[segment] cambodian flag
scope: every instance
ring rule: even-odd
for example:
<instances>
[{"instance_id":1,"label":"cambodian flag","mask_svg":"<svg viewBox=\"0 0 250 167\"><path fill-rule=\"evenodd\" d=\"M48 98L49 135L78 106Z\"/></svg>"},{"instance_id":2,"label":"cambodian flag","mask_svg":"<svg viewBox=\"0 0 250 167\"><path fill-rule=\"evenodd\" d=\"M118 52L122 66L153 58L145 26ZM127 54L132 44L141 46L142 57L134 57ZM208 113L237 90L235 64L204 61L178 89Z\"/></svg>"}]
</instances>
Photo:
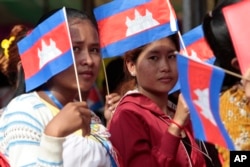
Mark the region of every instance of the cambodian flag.
<instances>
[{"instance_id":1,"label":"cambodian flag","mask_svg":"<svg viewBox=\"0 0 250 167\"><path fill-rule=\"evenodd\" d=\"M100 36L100 41L102 52L103 58L118 56L124 53L129 50L133 49L151 42L157 40L175 33L178 31L176 15L169 1L169 0L116 0L96 8L94 12L98 24Z\"/></svg>"},{"instance_id":2,"label":"cambodian flag","mask_svg":"<svg viewBox=\"0 0 250 167\"><path fill-rule=\"evenodd\" d=\"M87 100L87 104L88 102L89 107L91 110L96 111L100 110L104 105L103 99L99 90L96 84L94 84L92 88L91 87Z\"/></svg>"},{"instance_id":3,"label":"cambodian flag","mask_svg":"<svg viewBox=\"0 0 250 167\"><path fill-rule=\"evenodd\" d=\"M178 69L180 74L179 77L181 87L181 91L190 111L190 114L194 131L195 138L222 146L231 150L235 149L232 141L221 120L219 112L219 99L221 86L225 75L224 71L214 66L202 62L196 61L182 55L178 55L177 59L178 65Z\"/></svg>"},{"instance_id":4,"label":"cambodian flag","mask_svg":"<svg viewBox=\"0 0 250 167\"><path fill-rule=\"evenodd\" d=\"M44 83L52 77L72 65L73 61L72 56L71 42L68 28L66 15L65 8L62 8L50 17L40 24L27 36L18 43L19 55L20 53L23 68L24 68L26 87L27 92L33 89L38 87Z\"/></svg>"},{"instance_id":5,"label":"cambodian flag","mask_svg":"<svg viewBox=\"0 0 250 167\"><path fill-rule=\"evenodd\" d=\"M249 55L250 49L249 45L250 41L250 31L249 26L250 28L250 21L249 17L250 13L250 1L245 0L247 1L241 1L223 8L223 12L227 25L232 41L239 63L241 71L243 75L249 67L250 65L250 57Z\"/></svg>"},{"instance_id":6,"label":"cambodian flag","mask_svg":"<svg viewBox=\"0 0 250 167\"><path fill-rule=\"evenodd\" d=\"M215 56L214 56L213 52L210 47L206 41L204 37L204 33L202 27L202 25L200 25L194 28L182 35L182 37L188 56L193 57L191 58L195 59L199 61L202 61L206 63L213 64L215 60ZM170 93L174 92L180 89L180 85L179 81L178 81L174 88L170 91ZM182 53L180 54L185 54L184 49L183 47L180 52Z\"/></svg>"},{"instance_id":7,"label":"cambodian flag","mask_svg":"<svg viewBox=\"0 0 250 167\"><path fill-rule=\"evenodd\" d=\"M215 59L213 52L206 41L204 37L204 33L202 27L202 25L199 25L183 35L182 37L186 47L187 55L193 58L210 64L213 64ZM184 53L182 48L181 52Z\"/></svg>"}]
</instances>

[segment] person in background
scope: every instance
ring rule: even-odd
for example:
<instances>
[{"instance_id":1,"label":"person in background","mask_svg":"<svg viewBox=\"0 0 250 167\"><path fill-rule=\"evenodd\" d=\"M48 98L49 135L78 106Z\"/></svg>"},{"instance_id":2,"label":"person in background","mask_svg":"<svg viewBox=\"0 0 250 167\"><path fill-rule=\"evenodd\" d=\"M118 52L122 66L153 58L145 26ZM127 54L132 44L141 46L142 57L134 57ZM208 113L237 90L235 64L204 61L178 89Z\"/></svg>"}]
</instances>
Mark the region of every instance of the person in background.
<instances>
[{"instance_id":1,"label":"person in background","mask_svg":"<svg viewBox=\"0 0 250 167\"><path fill-rule=\"evenodd\" d=\"M250 113L250 104L245 93L244 88L241 82L241 79L228 74L226 74L223 83L221 91L220 100L220 113L221 119L225 127L234 143L236 150L250 150L250 121L249 117ZM233 45L222 10L226 6L231 5L235 3L240 2L240 0L224 0L219 2L215 8L205 16L202 24L204 32L205 38L213 51L216 58L215 65L232 72L236 73L240 75L240 70L238 62L235 51ZM222 147L218 147L218 151L220 155L222 162L222 167L229 167L230 151Z\"/></svg>"},{"instance_id":2,"label":"person in background","mask_svg":"<svg viewBox=\"0 0 250 167\"><path fill-rule=\"evenodd\" d=\"M86 93L82 102L75 100L78 89L73 65L49 79L46 83L31 91L20 95L11 100L6 107L0 120L0 152L5 155L11 166L54 166L52 167L61 166L69 167L76 166L87 166L98 167L96 166L114 167L118 166L116 162L116 154L109 140L110 135L106 128L102 125L100 120L88 107L86 102L87 94L95 81L100 67L101 60L98 31L96 25L95 20L93 20L84 12L66 7L66 11L73 49L75 57L81 92ZM42 17L39 22L41 22L55 13L59 9L53 10ZM14 57L20 55L10 55Z\"/></svg>"},{"instance_id":3,"label":"person in background","mask_svg":"<svg viewBox=\"0 0 250 167\"><path fill-rule=\"evenodd\" d=\"M125 70L125 74L128 79L124 84L123 92L126 92L116 108L112 118L108 127L111 134L111 141L121 157L119 163L127 167L149 166L166 167L171 167L175 166L182 167L202 167L206 166L203 153L199 148L194 139L190 118L189 111L182 95L179 95L177 106L175 111L168 107L168 93L174 86L178 79L178 75L176 57L179 50L179 37L175 34L127 52L124 56Z\"/></svg>"},{"instance_id":4,"label":"person in background","mask_svg":"<svg viewBox=\"0 0 250 167\"><path fill-rule=\"evenodd\" d=\"M30 28L29 28L24 25L15 25L11 30L10 34L6 39L2 40L1 44L0 61L0 81L1 79L0 86L0 108L4 108L9 102L11 99L25 92L24 73L21 67L20 57L18 54L17 42L24 37L25 37Z\"/></svg>"},{"instance_id":5,"label":"person in background","mask_svg":"<svg viewBox=\"0 0 250 167\"><path fill-rule=\"evenodd\" d=\"M245 74L243 76L244 80L243 78L242 82L245 92L245 94L248 99L250 99L250 68L248 69L247 69Z\"/></svg>"},{"instance_id":6,"label":"person in background","mask_svg":"<svg viewBox=\"0 0 250 167\"><path fill-rule=\"evenodd\" d=\"M121 97L122 92L120 92L122 84L125 80L125 77L123 69L123 59L122 57L118 57L110 61L106 67L106 72L107 80L108 84L104 79L103 84L103 95L105 95L105 101L104 112L105 124L108 125L114 111ZM107 90L108 88L109 92L108 94Z\"/></svg>"},{"instance_id":7,"label":"person in background","mask_svg":"<svg viewBox=\"0 0 250 167\"><path fill-rule=\"evenodd\" d=\"M1 44L0 61L0 114L0 118L4 110L4 109L9 102L15 97L25 92L24 74L21 65L20 60L20 56L18 55L17 42L24 37L25 37L29 29L29 28L24 25L19 25L20 24L13 26L13 27L10 32L10 34L7 38L2 40ZM3 155L0 151L0 166L3 167L8 167L10 166L8 161L4 154Z\"/></svg>"}]
</instances>

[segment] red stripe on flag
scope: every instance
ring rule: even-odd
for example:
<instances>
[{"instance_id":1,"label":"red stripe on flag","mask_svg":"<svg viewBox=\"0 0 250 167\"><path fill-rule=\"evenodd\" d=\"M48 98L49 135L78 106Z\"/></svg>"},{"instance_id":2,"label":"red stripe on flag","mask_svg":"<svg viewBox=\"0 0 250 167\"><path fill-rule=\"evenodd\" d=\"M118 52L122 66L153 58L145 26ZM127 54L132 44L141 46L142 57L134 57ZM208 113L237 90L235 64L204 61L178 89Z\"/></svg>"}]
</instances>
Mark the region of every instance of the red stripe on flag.
<instances>
[{"instance_id":1,"label":"red stripe on flag","mask_svg":"<svg viewBox=\"0 0 250 167\"><path fill-rule=\"evenodd\" d=\"M238 59L242 74L244 74L247 69L249 68L250 61L249 50L250 52L249 46L250 40L250 21L249 17L250 11L250 1L242 1L228 6L224 8L223 9L223 13L227 24L236 54Z\"/></svg>"},{"instance_id":2,"label":"red stripe on flag","mask_svg":"<svg viewBox=\"0 0 250 167\"><path fill-rule=\"evenodd\" d=\"M210 59L214 57L214 55L212 51L204 38L202 38L198 40L194 43L190 45L186 48L189 56L190 54L191 56L192 51L191 53L192 50L196 52L197 56L203 61L209 60Z\"/></svg>"},{"instance_id":3,"label":"red stripe on flag","mask_svg":"<svg viewBox=\"0 0 250 167\"><path fill-rule=\"evenodd\" d=\"M189 69L188 74L195 74L195 76L189 76L190 82L190 90L196 90L198 89L203 90L209 88L210 81L212 76L212 69L211 67L198 63L191 61L189 61ZM196 114L198 114L203 125L207 140L208 141L220 141L216 143L219 143L223 145L223 142L225 147L226 147L226 143L224 139L220 134L221 134L218 127L211 123L211 121L202 114L202 112L201 108L197 105L195 105L196 111L200 111ZM194 100L198 100L199 97L192 91L191 94L191 98ZM208 132L212 133L213 134L209 134ZM209 110L212 112L210 108ZM211 72L209 72L207 71L211 71Z\"/></svg>"},{"instance_id":4,"label":"red stripe on flag","mask_svg":"<svg viewBox=\"0 0 250 167\"><path fill-rule=\"evenodd\" d=\"M127 29L126 20L127 16L130 20L135 20L135 9L139 12L141 16L145 16L146 14L146 10L153 14L152 15L153 19L157 20L160 24L160 25L166 23L170 21L170 14L168 5L166 0L152 0L150 2L125 11L99 21L98 22L99 31L101 39L101 46L102 48L107 45L118 41L125 38Z\"/></svg>"},{"instance_id":5,"label":"red stripe on flag","mask_svg":"<svg viewBox=\"0 0 250 167\"><path fill-rule=\"evenodd\" d=\"M71 46L69 42L70 41L69 37L66 23L62 23L46 34L41 37L32 47L25 52L23 54L21 57L22 63L25 73L25 79L28 79L40 70L39 66L40 60L38 56L38 48L41 52L42 48L42 46L41 44L42 40L45 41L46 45L49 45L50 43L50 39L51 39L56 43L56 47L62 52L62 54L70 49L70 45ZM65 39L66 40L61 40L61 39ZM59 54L58 58L60 56Z\"/></svg>"}]
</instances>

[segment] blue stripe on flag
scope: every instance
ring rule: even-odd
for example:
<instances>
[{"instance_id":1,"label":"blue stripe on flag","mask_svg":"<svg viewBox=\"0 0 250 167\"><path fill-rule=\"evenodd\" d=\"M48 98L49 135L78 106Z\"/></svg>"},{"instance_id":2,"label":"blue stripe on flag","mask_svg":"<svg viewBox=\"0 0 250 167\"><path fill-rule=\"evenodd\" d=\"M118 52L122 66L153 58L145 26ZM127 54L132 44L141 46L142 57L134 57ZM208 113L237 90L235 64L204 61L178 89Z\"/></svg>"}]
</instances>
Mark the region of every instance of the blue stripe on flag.
<instances>
[{"instance_id":1,"label":"blue stripe on flag","mask_svg":"<svg viewBox=\"0 0 250 167\"><path fill-rule=\"evenodd\" d=\"M223 71L217 68L214 68L212 72L212 75L210 83L210 93L209 91L210 97L209 95L210 101L214 101L214 98L219 96L221 88L221 87L225 74ZM220 130L222 135L226 141L227 145L230 150L234 150L234 145L225 128L221 121L220 114L219 112L213 112L214 118L216 122L216 123ZM217 102L219 103L213 103L212 106L210 102L210 105L211 111L219 111L219 104L221 103ZM217 84L212 84L215 83ZM218 99L219 101L219 98Z\"/></svg>"},{"instance_id":2,"label":"blue stripe on flag","mask_svg":"<svg viewBox=\"0 0 250 167\"><path fill-rule=\"evenodd\" d=\"M205 37L204 36L203 30L201 25L200 25L196 27L183 35L182 36L184 43L186 47L189 46L189 45L194 43L198 40Z\"/></svg>"},{"instance_id":3,"label":"blue stripe on flag","mask_svg":"<svg viewBox=\"0 0 250 167\"><path fill-rule=\"evenodd\" d=\"M170 94L175 92L181 89L180 88L180 87L179 78L175 86L173 86L175 87L171 89L169 93ZM206 61L205 62L209 64L214 64L215 58L216 57L213 57L211 58Z\"/></svg>"},{"instance_id":4,"label":"blue stripe on flag","mask_svg":"<svg viewBox=\"0 0 250 167\"><path fill-rule=\"evenodd\" d=\"M102 54L103 58L118 56L125 53L127 51L144 45L159 39L166 37L175 33L177 32L172 32L170 27L170 23L168 21L168 23L158 26L154 28L150 29L138 34L131 36L119 41L109 45L104 48L101 49Z\"/></svg>"},{"instance_id":5,"label":"blue stripe on flag","mask_svg":"<svg viewBox=\"0 0 250 167\"><path fill-rule=\"evenodd\" d=\"M120 0L116 0L111 2L110 2L106 4L100 6L94 9L95 16L97 21L107 18L113 15L115 15L122 12L140 5L150 2L152 0Z\"/></svg>"},{"instance_id":6,"label":"blue stripe on flag","mask_svg":"<svg viewBox=\"0 0 250 167\"><path fill-rule=\"evenodd\" d=\"M20 42L18 44L19 48L19 52L21 56L25 51L30 49L34 44L35 43L43 37L43 36L51 31L59 25L65 22L64 14L62 9L60 10L54 14L53 15L53 16L44 21L40 24L32 31L30 35L26 36L25 40L18 41Z\"/></svg>"},{"instance_id":7,"label":"blue stripe on flag","mask_svg":"<svg viewBox=\"0 0 250 167\"><path fill-rule=\"evenodd\" d=\"M36 74L25 81L26 87L26 92L27 92L41 85L41 83L43 83L48 80L53 76L57 74L66 69L72 65L72 56L70 48L68 51L63 53L62 55L51 61L47 64L41 69Z\"/></svg>"},{"instance_id":8,"label":"blue stripe on flag","mask_svg":"<svg viewBox=\"0 0 250 167\"><path fill-rule=\"evenodd\" d=\"M177 61L178 69L179 73L184 75L179 76L180 84L183 83L186 85L181 86L181 91L185 99L192 99L192 98L190 95L192 94L188 92L190 91L189 86L187 86L189 82L188 75L189 68L188 59L181 55L178 55L177 57ZM196 137L198 136L199 139L204 139L206 138L204 133L202 132L205 132L204 127L200 125L203 125L198 114L198 113L194 112L196 111L195 107L191 101L187 101L187 104L189 107L191 117L192 125Z\"/></svg>"}]
</instances>

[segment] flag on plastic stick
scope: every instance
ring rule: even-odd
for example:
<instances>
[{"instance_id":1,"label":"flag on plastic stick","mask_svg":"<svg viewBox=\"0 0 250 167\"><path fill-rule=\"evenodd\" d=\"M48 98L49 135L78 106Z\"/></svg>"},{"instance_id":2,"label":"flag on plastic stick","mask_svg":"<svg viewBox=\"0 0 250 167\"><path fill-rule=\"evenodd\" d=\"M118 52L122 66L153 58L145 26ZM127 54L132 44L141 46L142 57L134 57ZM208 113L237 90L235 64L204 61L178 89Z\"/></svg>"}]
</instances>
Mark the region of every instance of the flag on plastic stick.
<instances>
[{"instance_id":1,"label":"flag on plastic stick","mask_svg":"<svg viewBox=\"0 0 250 167\"><path fill-rule=\"evenodd\" d=\"M94 111L96 111L100 110L103 106L104 104L103 99L99 90L96 84L94 84L92 88L91 88L88 96L87 101L88 104L90 109Z\"/></svg>"},{"instance_id":2,"label":"flag on plastic stick","mask_svg":"<svg viewBox=\"0 0 250 167\"><path fill-rule=\"evenodd\" d=\"M199 25L186 33L182 35L182 37L186 47L187 54L194 59L198 60L211 64L213 64L215 59L213 52L208 44L205 39L204 34L202 27L202 25ZM181 53L184 53L183 50L184 49L181 49Z\"/></svg>"},{"instance_id":3,"label":"flag on plastic stick","mask_svg":"<svg viewBox=\"0 0 250 167\"><path fill-rule=\"evenodd\" d=\"M250 24L249 16L250 14L250 1L243 1L236 3L223 8L223 12L226 22L232 41L239 63L241 71L243 75L249 67L250 65L250 57L249 55L250 49L249 45L250 41L250 28L249 30Z\"/></svg>"},{"instance_id":4,"label":"flag on plastic stick","mask_svg":"<svg viewBox=\"0 0 250 167\"><path fill-rule=\"evenodd\" d=\"M202 25L200 25L194 28L182 35L182 38L185 45L185 48L183 48L182 47L180 52L181 54L185 54L185 53L184 49L186 49L187 55L188 56L198 61L201 61L206 63L213 64L215 60L215 56L214 56L213 52L208 44L205 39L204 34L202 27ZM178 81L175 86L170 92L171 93L176 91L180 89L180 85L179 81Z\"/></svg>"},{"instance_id":5,"label":"flag on plastic stick","mask_svg":"<svg viewBox=\"0 0 250 167\"><path fill-rule=\"evenodd\" d=\"M235 149L232 141L221 120L219 112L219 100L220 92L225 73L224 71L211 65L201 62L199 62L182 55L178 55L177 60L180 79L181 91L190 111L190 114L194 131L195 138L222 146L231 150Z\"/></svg>"},{"instance_id":6,"label":"flag on plastic stick","mask_svg":"<svg viewBox=\"0 0 250 167\"><path fill-rule=\"evenodd\" d=\"M126 52L127 51L138 47L154 41L173 34L178 31L177 21L175 12L168 0L139 0L133 1L115 0L94 9L95 17L98 23L100 37L101 51L104 58L118 56Z\"/></svg>"},{"instance_id":7,"label":"flag on plastic stick","mask_svg":"<svg viewBox=\"0 0 250 167\"><path fill-rule=\"evenodd\" d=\"M72 50L70 37L68 28L66 15L65 8L63 8L37 26L30 34L20 41L18 43L18 47L20 56L25 75L26 89L27 92L43 84L53 76L64 70L73 64L72 54L73 54Z\"/></svg>"}]
</instances>

